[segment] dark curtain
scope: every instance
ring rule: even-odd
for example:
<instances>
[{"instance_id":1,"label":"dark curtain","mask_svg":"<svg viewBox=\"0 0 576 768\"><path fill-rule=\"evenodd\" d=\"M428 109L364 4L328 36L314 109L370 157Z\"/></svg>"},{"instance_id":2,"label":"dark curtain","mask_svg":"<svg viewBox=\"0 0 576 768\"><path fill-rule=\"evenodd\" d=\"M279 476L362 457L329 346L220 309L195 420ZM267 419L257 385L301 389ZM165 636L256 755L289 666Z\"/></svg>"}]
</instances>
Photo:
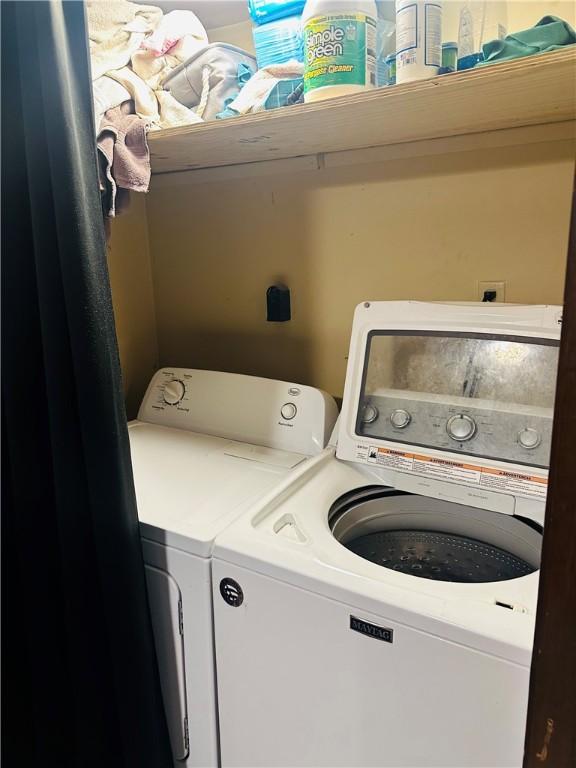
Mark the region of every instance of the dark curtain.
<instances>
[{"instance_id":1,"label":"dark curtain","mask_svg":"<svg viewBox=\"0 0 576 768\"><path fill-rule=\"evenodd\" d=\"M107 267L97 179L84 8L81 2L5 2L1 2L2 36L2 541L3 641L2 764L8 768L26 766L167 768L172 764L149 617Z\"/></svg>"}]
</instances>

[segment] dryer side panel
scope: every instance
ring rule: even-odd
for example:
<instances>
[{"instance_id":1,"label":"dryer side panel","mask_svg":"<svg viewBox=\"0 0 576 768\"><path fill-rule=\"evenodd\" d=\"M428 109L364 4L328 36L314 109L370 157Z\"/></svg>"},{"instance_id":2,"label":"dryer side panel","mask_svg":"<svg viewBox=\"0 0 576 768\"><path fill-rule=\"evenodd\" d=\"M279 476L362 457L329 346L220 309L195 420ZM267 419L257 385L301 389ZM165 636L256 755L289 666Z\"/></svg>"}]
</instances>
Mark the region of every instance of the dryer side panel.
<instances>
[{"instance_id":1,"label":"dryer side panel","mask_svg":"<svg viewBox=\"0 0 576 768\"><path fill-rule=\"evenodd\" d=\"M150 601L163 689L168 691L169 702L166 708L174 752L174 764L180 768L211 768L219 765L216 691L214 661L211 581L210 561L146 539L141 539L147 574L155 574ZM181 602L180 612L176 605L179 593ZM181 700L185 692L185 706ZM186 748L186 728L188 736Z\"/></svg>"},{"instance_id":2,"label":"dryer side panel","mask_svg":"<svg viewBox=\"0 0 576 768\"><path fill-rule=\"evenodd\" d=\"M164 705L174 760L183 761L189 753L188 735L188 726L183 641L182 600L180 590L175 580L167 573L146 563L145 569L150 609Z\"/></svg>"}]
</instances>

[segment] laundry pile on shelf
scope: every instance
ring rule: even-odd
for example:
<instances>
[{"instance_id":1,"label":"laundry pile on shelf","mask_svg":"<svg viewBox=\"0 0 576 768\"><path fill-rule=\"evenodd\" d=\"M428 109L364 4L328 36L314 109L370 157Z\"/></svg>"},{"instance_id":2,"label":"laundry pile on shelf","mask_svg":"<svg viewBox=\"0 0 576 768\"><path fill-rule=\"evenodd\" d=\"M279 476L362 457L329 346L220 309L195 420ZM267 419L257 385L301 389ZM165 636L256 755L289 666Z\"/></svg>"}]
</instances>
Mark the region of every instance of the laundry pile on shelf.
<instances>
[{"instance_id":1,"label":"laundry pile on shelf","mask_svg":"<svg viewBox=\"0 0 576 768\"><path fill-rule=\"evenodd\" d=\"M192 11L176 10L166 14L159 8L123 0L89 0L86 4L92 69L95 128L97 138L102 205L105 217L114 217L127 206L130 191L147 192L151 174L147 132L260 111L296 103L302 100L303 65L300 61L292 60L258 68L255 55L235 46L218 42L209 44L205 28Z\"/></svg>"},{"instance_id":2,"label":"laundry pile on shelf","mask_svg":"<svg viewBox=\"0 0 576 768\"><path fill-rule=\"evenodd\" d=\"M206 31L197 17L190 11L172 11L165 16L160 8L145 6L123 0L102 3L97 0L87 3L88 21L95 106L96 128L106 111L127 100L133 100L136 114L145 120L151 129L165 128L197 122L198 118L194 112L181 104L169 92L162 90L162 82L170 73L208 43Z\"/></svg>"},{"instance_id":3,"label":"laundry pile on shelf","mask_svg":"<svg viewBox=\"0 0 576 768\"><path fill-rule=\"evenodd\" d=\"M108 2L90 1L86 2L92 70L95 126L99 149L101 188L105 215L114 216L123 205L117 189L147 191L150 177L150 165L146 131L190 124L202 120L195 112L181 103L162 87L163 80L209 42L206 31L197 17L191 11L173 11L165 15L159 7L141 5L123 0Z\"/></svg>"}]
</instances>

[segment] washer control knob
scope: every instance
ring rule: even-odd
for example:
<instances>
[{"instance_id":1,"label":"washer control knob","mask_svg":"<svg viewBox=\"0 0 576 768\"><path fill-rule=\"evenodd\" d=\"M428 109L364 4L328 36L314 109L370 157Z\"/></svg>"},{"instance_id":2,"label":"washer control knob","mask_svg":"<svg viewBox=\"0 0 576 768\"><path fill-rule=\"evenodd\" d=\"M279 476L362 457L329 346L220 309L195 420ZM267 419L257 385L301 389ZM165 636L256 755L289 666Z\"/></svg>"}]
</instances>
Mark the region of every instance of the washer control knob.
<instances>
[{"instance_id":1,"label":"washer control knob","mask_svg":"<svg viewBox=\"0 0 576 768\"><path fill-rule=\"evenodd\" d=\"M290 402L286 402L281 408L280 412L283 419L287 420L291 420L296 416L297 412L297 408L295 404Z\"/></svg>"},{"instance_id":2,"label":"washer control knob","mask_svg":"<svg viewBox=\"0 0 576 768\"><path fill-rule=\"evenodd\" d=\"M521 446L527 449L533 449L540 445L541 441L541 435L536 429L528 427L520 431L517 436L518 441Z\"/></svg>"},{"instance_id":3,"label":"washer control knob","mask_svg":"<svg viewBox=\"0 0 576 768\"><path fill-rule=\"evenodd\" d=\"M409 412L404 409L395 409L390 415L390 421L393 426L397 428L402 429L408 426L411 421L411 416Z\"/></svg>"},{"instance_id":4,"label":"washer control knob","mask_svg":"<svg viewBox=\"0 0 576 768\"><path fill-rule=\"evenodd\" d=\"M365 406L361 421L365 424L370 424L374 422L378 418L379 414L377 407L369 403Z\"/></svg>"},{"instance_id":5,"label":"washer control knob","mask_svg":"<svg viewBox=\"0 0 576 768\"><path fill-rule=\"evenodd\" d=\"M476 432L476 423L471 417L464 414L459 414L450 418L447 423L446 428L449 437L458 442L463 442L472 438Z\"/></svg>"},{"instance_id":6,"label":"washer control knob","mask_svg":"<svg viewBox=\"0 0 576 768\"><path fill-rule=\"evenodd\" d=\"M183 382L177 379L173 379L164 384L163 396L164 402L170 405L175 405L181 401L185 393L185 386Z\"/></svg>"}]
</instances>

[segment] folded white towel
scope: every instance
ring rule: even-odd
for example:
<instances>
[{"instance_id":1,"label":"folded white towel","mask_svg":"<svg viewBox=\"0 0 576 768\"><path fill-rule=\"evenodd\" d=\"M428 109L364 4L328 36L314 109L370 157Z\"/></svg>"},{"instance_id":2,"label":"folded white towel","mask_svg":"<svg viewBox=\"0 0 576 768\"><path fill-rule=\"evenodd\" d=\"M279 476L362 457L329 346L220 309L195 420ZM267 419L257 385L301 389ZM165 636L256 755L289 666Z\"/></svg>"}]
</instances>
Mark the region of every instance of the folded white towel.
<instances>
[{"instance_id":1,"label":"folded white towel","mask_svg":"<svg viewBox=\"0 0 576 768\"><path fill-rule=\"evenodd\" d=\"M145 6L123 0L89 0L87 4L91 59L93 72L95 124L98 129L106 111L129 99L134 101L136 114L144 120L150 130L185 125L201 121L197 114L180 103L169 93L162 90L162 82L171 71L189 58L208 42L206 31L196 16L190 11L175 11L163 16L161 9L151 6Z\"/></svg>"},{"instance_id":2,"label":"folded white towel","mask_svg":"<svg viewBox=\"0 0 576 768\"><path fill-rule=\"evenodd\" d=\"M129 64L132 53L139 48L145 37L157 27L163 16L162 10L154 6L145 6L123 0L87 0L86 5L93 81L110 71Z\"/></svg>"},{"instance_id":3,"label":"folded white towel","mask_svg":"<svg viewBox=\"0 0 576 768\"><path fill-rule=\"evenodd\" d=\"M104 75L93 82L92 87L93 91L94 107L95 130L98 132L104 115L108 110L113 108L130 99L131 97L127 89L120 83L109 77Z\"/></svg>"},{"instance_id":4,"label":"folded white towel","mask_svg":"<svg viewBox=\"0 0 576 768\"><path fill-rule=\"evenodd\" d=\"M121 69L109 72L108 76L122 85L130 94L129 98L134 100L136 114L145 120L148 126L152 130L190 124L202 121L194 112L178 102L171 94L160 89L155 91L128 66Z\"/></svg>"}]
</instances>

